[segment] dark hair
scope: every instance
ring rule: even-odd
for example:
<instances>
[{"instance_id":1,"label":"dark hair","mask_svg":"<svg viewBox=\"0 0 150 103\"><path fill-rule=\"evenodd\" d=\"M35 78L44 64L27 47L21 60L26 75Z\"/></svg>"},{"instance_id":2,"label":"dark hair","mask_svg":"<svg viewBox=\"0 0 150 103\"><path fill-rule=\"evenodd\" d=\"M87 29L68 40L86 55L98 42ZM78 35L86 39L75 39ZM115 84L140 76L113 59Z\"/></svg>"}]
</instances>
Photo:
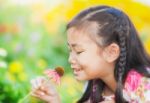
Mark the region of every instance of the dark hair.
<instances>
[{"instance_id":1,"label":"dark hair","mask_svg":"<svg viewBox=\"0 0 150 103\"><path fill-rule=\"evenodd\" d=\"M134 26L126 14L119 10L112 7L106 6L95 6L97 7L92 7L85 10L80 13L71 21L69 23L67 26L67 30L72 27L77 27L83 23L86 22L96 22L102 28L96 28L98 32L97 31L97 35L103 39L103 46L107 46L114 42L118 44L120 48L120 55L116 62L114 73L115 78L117 82L117 86L115 94L115 99L116 103L124 103L126 102L123 97L122 91L125 80L128 73L131 69L135 69L138 72L145 76L150 77L150 74L146 68L150 66L150 59L144 48L136 30ZM90 80L87 87L86 91L78 102L78 103L82 103L88 100L89 98L93 103L97 103L101 101L102 101L102 93L104 86L105 85L103 81L99 79L94 79L96 80Z\"/></svg>"}]
</instances>

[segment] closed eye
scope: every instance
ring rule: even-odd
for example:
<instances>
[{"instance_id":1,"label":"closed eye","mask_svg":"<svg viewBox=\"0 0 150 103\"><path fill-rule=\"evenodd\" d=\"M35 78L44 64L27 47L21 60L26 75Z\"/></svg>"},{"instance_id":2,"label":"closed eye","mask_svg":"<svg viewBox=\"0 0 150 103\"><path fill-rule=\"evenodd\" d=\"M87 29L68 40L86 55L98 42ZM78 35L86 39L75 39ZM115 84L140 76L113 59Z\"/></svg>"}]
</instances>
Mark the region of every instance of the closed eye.
<instances>
[{"instance_id":1,"label":"closed eye","mask_svg":"<svg viewBox=\"0 0 150 103\"><path fill-rule=\"evenodd\" d=\"M80 51L75 53L80 54L85 51Z\"/></svg>"}]
</instances>

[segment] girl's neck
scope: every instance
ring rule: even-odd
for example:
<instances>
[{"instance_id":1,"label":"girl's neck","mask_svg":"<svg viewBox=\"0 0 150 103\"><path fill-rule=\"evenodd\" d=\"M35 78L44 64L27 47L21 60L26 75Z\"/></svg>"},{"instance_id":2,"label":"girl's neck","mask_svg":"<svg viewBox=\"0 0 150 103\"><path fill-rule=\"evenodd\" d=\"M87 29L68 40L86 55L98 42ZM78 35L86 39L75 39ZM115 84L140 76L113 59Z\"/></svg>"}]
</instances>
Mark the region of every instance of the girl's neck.
<instances>
[{"instance_id":1,"label":"girl's neck","mask_svg":"<svg viewBox=\"0 0 150 103\"><path fill-rule=\"evenodd\" d=\"M109 75L105 76L107 77L102 78L102 79L105 84L107 88L106 89L113 92L114 93L116 89L116 81L113 74Z\"/></svg>"},{"instance_id":2,"label":"girl's neck","mask_svg":"<svg viewBox=\"0 0 150 103\"><path fill-rule=\"evenodd\" d=\"M102 95L105 96L109 96L114 94L114 90L113 92L106 84L105 87L104 87Z\"/></svg>"}]
</instances>

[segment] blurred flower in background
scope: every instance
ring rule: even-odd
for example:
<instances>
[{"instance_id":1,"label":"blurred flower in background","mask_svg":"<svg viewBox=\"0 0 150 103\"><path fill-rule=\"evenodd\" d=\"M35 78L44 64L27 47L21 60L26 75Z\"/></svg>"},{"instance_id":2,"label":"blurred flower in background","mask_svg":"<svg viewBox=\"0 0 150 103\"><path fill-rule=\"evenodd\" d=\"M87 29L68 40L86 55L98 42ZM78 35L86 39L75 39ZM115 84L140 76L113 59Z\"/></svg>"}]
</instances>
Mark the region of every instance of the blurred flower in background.
<instances>
[{"instance_id":1,"label":"blurred flower in background","mask_svg":"<svg viewBox=\"0 0 150 103\"><path fill-rule=\"evenodd\" d=\"M5 57L7 56L7 52L4 48L0 48L0 68L7 69L7 65L8 66L6 62L5 60L4 62Z\"/></svg>"},{"instance_id":2,"label":"blurred flower in background","mask_svg":"<svg viewBox=\"0 0 150 103\"><path fill-rule=\"evenodd\" d=\"M24 81L28 78L27 77L24 70L22 63L18 61L12 61L9 65L7 73L8 80L9 80L16 83L17 82Z\"/></svg>"},{"instance_id":3,"label":"blurred flower in background","mask_svg":"<svg viewBox=\"0 0 150 103\"><path fill-rule=\"evenodd\" d=\"M80 83L76 81L73 77L72 72L68 63L68 54L65 31L66 25L76 14L82 10L91 6L100 5L107 5L115 7L120 9L127 13L133 22L149 54L150 54L150 15L148 14L150 11L150 5L149 0L112 0L95 0L0 0L0 81L0 103L16 103L27 94L30 90L30 80L38 75L42 75L43 71L47 68L54 68L57 66L63 66L66 73L62 80L62 83L60 87L58 87L63 103L75 103L81 95L83 91L84 83ZM31 97L26 103L40 103L41 101Z\"/></svg>"},{"instance_id":4,"label":"blurred flower in background","mask_svg":"<svg viewBox=\"0 0 150 103\"><path fill-rule=\"evenodd\" d=\"M4 48L0 48L0 57L6 57L7 56L7 52Z\"/></svg>"}]
</instances>

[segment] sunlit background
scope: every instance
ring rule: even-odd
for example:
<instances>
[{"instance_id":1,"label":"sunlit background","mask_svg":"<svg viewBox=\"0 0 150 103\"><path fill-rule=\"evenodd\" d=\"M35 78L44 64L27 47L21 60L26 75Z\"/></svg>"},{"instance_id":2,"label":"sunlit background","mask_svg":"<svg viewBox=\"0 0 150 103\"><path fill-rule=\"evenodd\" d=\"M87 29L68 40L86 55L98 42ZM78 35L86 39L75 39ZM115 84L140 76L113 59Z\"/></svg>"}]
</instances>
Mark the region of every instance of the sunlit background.
<instances>
[{"instance_id":1,"label":"sunlit background","mask_svg":"<svg viewBox=\"0 0 150 103\"><path fill-rule=\"evenodd\" d=\"M139 33L139 35L144 44L144 45L149 54L150 52L150 4L149 0L0 0L0 103L16 103L21 100L27 95L31 88L30 81L31 79L37 77L35 76L43 75L43 71L48 68L53 68L57 66L63 66L65 69L65 75L62 80L61 86L57 87L62 99L63 103L75 103L81 95L83 91L83 83L78 82L73 78L70 67L67 60L68 56L68 52L66 42L66 35L65 30L67 22L72 18L80 11L88 7L96 5L108 5L113 6L122 10L127 13L135 25ZM40 103L43 102L35 98L29 96L23 103Z\"/></svg>"}]
</instances>

